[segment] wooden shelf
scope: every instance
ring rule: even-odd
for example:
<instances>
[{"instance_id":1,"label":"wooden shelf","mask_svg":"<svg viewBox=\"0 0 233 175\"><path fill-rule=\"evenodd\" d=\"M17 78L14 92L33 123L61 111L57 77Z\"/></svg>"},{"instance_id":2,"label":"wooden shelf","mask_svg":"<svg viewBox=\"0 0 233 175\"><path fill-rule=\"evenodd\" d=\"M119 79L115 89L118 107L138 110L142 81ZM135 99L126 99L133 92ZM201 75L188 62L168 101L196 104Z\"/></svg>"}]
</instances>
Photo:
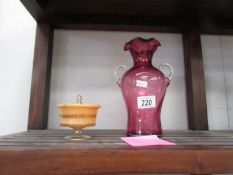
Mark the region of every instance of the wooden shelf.
<instances>
[{"instance_id":1,"label":"wooden shelf","mask_svg":"<svg viewBox=\"0 0 233 175\"><path fill-rule=\"evenodd\" d=\"M200 35L204 33L211 34L233 34L233 0L227 0L140 0L20 0L37 22L37 26L34 59L28 129L47 129L50 78L52 58L53 33L55 29L113 30L120 31L175 32L181 33L183 37L187 101L189 129L196 130L208 130L208 124L203 61ZM63 138L72 131L58 130L30 130L25 132L0 138L0 175L22 174L35 175L45 174L58 175L89 174L156 173L178 173L201 174L224 173L233 173L233 131L165 131L164 139L175 142L178 146L154 146L137 148L129 146L119 139L125 135L123 131L85 131L94 137L90 140L78 142L68 142Z\"/></svg>"},{"instance_id":2,"label":"wooden shelf","mask_svg":"<svg viewBox=\"0 0 233 175\"><path fill-rule=\"evenodd\" d=\"M117 174L124 173L185 173L196 174L219 173L233 173L233 131L165 131L162 138L176 143L178 146L162 146L134 147L130 146L123 142L120 138L125 135L125 131L118 131L90 130L85 132L93 137L92 139L84 141L68 141L63 138L71 134L71 130L29 130L29 131L11 135L0 138L0 165L1 175L5 175L24 174L24 175L45 174L61 175L68 174L108 174L113 173Z\"/></svg>"},{"instance_id":3,"label":"wooden shelf","mask_svg":"<svg viewBox=\"0 0 233 175\"><path fill-rule=\"evenodd\" d=\"M202 32L213 33L218 32L224 28L232 28L233 12L233 2L230 0L197 0L193 1L189 0L133 0L135 1L127 0L68 0L70 1L62 0L20 0L37 22L44 22L52 24L58 28L85 28L98 29L98 27L93 27L93 24L99 24L100 29L107 28L105 29L119 30L120 26L122 26L122 30L135 30L134 27L144 25L144 31L146 26L154 26L152 27L147 27L147 30L156 30L167 32L179 32L191 25L197 25L202 28ZM126 28L125 25L134 26ZM112 28L108 26L112 24Z\"/></svg>"}]
</instances>

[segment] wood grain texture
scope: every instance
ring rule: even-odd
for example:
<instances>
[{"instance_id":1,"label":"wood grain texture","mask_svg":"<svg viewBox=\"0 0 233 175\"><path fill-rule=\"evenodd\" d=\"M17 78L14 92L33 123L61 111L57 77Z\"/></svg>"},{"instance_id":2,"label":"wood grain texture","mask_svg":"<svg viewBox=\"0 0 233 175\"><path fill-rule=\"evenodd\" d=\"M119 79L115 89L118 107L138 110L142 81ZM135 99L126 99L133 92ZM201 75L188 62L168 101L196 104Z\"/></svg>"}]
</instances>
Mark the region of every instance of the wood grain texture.
<instances>
[{"instance_id":1,"label":"wood grain texture","mask_svg":"<svg viewBox=\"0 0 233 175\"><path fill-rule=\"evenodd\" d=\"M30 103L29 115L28 126L29 129L46 129L47 127L48 113L48 107L50 78L51 71L52 55L53 30L53 29L50 24L39 23L37 26L35 46L34 55L33 69L32 78L31 92Z\"/></svg>"},{"instance_id":2,"label":"wood grain texture","mask_svg":"<svg viewBox=\"0 0 233 175\"><path fill-rule=\"evenodd\" d=\"M78 144L77 149L90 148L88 149L97 148L115 148L123 146L123 148L126 144L118 138L126 135L126 131L117 130L84 130L84 134L91 135L93 139L77 142L70 142L64 139L65 136L73 134L71 130L29 130L29 131L3 137L0 138L0 149L3 148L13 149L15 148L20 149L18 148L28 149L32 148L41 149L45 147L48 148L72 148ZM178 145L183 146L232 146L233 144L232 131L179 131L164 131L163 136L164 139L174 142Z\"/></svg>"},{"instance_id":3,"label":"wood grain texture","mask_svg":"<svg viewBox=\"0 0 233 175\"><path fill-rule=\"evenodd\" d=\"M1 175L16 175L20 174L29 175L39 175L43 174L50 175L61 175L92 174L118 174L135 173L139 174L154 173L190 173L194 174L215 173L232 173L233 154L231 149L221 150L215 149L209 150L203 149L199 151L190 149L183 148L170 150L168 149L152 149L130 150L94 149L90 150L90 149L77 150L73 149L28 150L1 151L1 166Z\"/></svg>"},{"instance_id":4,"label":"wood grain texture","mask_svg":"<svg viewBox=\"0 0 233 175\"><path fill-rule=\"evenodd\" d=\"M120 137L125 136L126 131L107 131L95 130L83 131L87 134L91 135L92 139L78 142L65 140L64 137L73 133L69 130L29 130L29 131L3 137L0 138L0 167L1 175L27 174L33 175L46 174L50 175L83 174L107 174L148 173L187 173L192 174L229 173L233 173L233 131L164 131L163 139L169 140L177 143L177 146L160 146L138 147L132 147L123 142Z\"/></svg>"},{"instance_id":5,"label":"wood grain texture","mask_svg":"<svg viewBox=\"0 0 233 175\"><path fill-rule=\"evenodd\" d=\"M189 28L183 34L184 60L185 66L186 86L188 111L189 129L194 130L208 130L208 120L207 113L206 94L205 89L204 72L203 61L201 43L200 34L198 29L194 27Z\"/></svg>"},{"instance_id":6,"label":"wood grain texture","mask_svg":"<svg viewBox=\"0 0 233 175\"><path fill-rule=\"evenodd\" d=\"M186 24L192 20L196 20L201 24L202 32L207 33L216 34L225 30L232 29L232 24L233 14L232 12L233 4L231 0L216 0L212 1L206 0L196 0L194 4L191 0L144 0L146 1L136 0L132 1L126 0L69 0L70 1L62 0L21 0L21 1L37 22L48 22L60 28L69 28L73 29L79 25L82 24L87 27L89 23L99 26L100 24L105 25L117 24L124 25L130 25L134 26L141 25L155 26L158 31L156 32L175 32L185 28Z\"/></svg>"}]
</instances>

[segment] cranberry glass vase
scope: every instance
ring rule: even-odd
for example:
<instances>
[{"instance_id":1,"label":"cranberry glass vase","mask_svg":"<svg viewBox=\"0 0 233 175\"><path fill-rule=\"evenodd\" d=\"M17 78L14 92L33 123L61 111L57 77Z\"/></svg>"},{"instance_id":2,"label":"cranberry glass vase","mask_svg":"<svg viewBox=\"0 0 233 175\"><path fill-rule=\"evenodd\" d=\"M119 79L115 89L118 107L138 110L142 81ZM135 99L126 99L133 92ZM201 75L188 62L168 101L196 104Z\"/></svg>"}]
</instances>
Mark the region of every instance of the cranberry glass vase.
<instances>
[{"instance_id":1,"label":"cranberry glass vase","mask_svg":"<svg viewBox=\"0 0 233 175\"><path fill-rule=\"evenodd\" d=\"M127 108L128 116L128 135L150 135L154 134L161 135L162 133L161 122L160 117L161 109L167 87L168 87L172 73L172 67L168 64L164 64L160 67L167 67L169 70L169 76L166 77L163 72L156 68L152 64L152 58L154 53L160 45L159 41L153 38L148 39L144 39L137 37L125 44L124 49L125 51L129 50L133 58L134 63L133 67L124 73L123 77L118 79L118 85L120 86L124 99Z\"/></svg>"}]
</instances>

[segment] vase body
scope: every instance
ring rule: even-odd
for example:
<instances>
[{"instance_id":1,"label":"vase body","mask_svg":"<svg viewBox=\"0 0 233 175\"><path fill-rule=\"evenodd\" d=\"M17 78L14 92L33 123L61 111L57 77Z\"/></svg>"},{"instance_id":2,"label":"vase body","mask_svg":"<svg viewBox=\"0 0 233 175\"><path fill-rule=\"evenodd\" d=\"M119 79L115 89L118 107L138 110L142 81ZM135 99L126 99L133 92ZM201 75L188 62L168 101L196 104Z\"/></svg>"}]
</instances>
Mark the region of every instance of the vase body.
<instances>
[{"instance_id":1,"label":"vase body","mask_svg":"<svg viewBox=\"0 0 233 175\"><path fill-rule=\"evenodd\" d=\"M136 38L125 44L124 50L129 50L134 60L134 64L132 68L125 72L120 82L121 89L127 109L128 115L128 126L127 130L129 135L150 135L155 134L160 135L162 134L161 121L160 117L161 109L166 91L168 84L169 86L170 81L159 69L155 68L152 64L152 60L153 54L157 49L160 45L159 41L153 38L147 40L140 38Z\"/></svg>"}]
</instances>

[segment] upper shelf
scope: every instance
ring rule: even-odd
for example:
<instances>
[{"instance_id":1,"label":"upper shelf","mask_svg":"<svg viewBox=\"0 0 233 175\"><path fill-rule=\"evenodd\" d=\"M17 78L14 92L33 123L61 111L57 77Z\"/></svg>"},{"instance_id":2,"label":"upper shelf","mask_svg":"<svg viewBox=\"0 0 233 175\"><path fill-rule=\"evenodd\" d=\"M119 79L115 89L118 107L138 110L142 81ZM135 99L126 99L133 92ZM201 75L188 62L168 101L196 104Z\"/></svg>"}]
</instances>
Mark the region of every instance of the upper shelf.
<instances>
[{"instance_id":1,"label":"upper shelf","mask_svg":"<svg viewBox=\"0 0 233 175\"><path fill-rule=\"evenodd\" d=\"M114 24L131 25L168 26L176 28L178 30L189 24L194 24L200 26L204 26L204 28L217 28L220 26L231 28L233 19L233 1L231 0L172 0L99 0L20 0L37 22L47 22L62 28L64 23L75 24L105 24L109 25Z\"/></svg>"}]
</instances>

